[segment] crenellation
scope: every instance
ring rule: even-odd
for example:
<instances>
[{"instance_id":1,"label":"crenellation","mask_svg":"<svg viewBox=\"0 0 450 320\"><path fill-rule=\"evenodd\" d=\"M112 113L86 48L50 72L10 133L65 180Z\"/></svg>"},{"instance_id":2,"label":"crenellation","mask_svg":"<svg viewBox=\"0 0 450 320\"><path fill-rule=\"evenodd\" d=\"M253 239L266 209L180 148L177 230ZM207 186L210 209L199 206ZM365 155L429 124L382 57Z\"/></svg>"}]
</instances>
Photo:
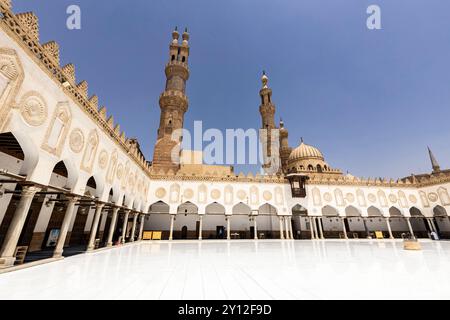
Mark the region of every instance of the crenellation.
<instances>
[{"instance_id":1,"label":"crenellation","mask_svg":"<svg viewBox=\"0 0 450 320\"><path fill-rule=\"evenodd\" d=\"M57 65L59 66L60 64L60 49L58 43L54 41L50 41L42 45L43 49L47 51L48 52L50 56L54 58Z\"/></svg>"},{"instance_id":2,"label":"crenellation","mask_svg":"<svg viewBox=\"0 0 450 320\"><path fill-rule=\"evenodd\" d=\"M39 43L39 24L38 17L32 12L28 12L24 13L20 13L16 14L16 16L26 31L28 35L32 36L35 41Z\"/></svg>"}]
</instances>

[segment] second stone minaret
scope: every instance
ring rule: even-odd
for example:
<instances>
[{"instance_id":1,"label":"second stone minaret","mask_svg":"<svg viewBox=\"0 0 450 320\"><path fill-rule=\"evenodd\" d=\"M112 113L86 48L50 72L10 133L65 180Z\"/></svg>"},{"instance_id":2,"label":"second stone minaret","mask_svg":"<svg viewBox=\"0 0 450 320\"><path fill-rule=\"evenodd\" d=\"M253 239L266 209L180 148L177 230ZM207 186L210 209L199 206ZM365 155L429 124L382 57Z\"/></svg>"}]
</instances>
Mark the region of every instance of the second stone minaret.
<instances>
[{"instance_id":1,"label":"second stone minaret","mask_svg":"<svg viewBox=\"0 0 450 320\"><path fill-rule=\"evenodd\" d=\"M274 118L276 109L274 104L272 102L272 91L268 85L268 78L264 71L261 79L263 88L260 90L261 104L259 109L262 119L262 128L260 136L262 144L263 161L262 166L264 173L269 174L274 174L280 172L279 145L279 138Z\"/></svg>"},{"instance_id":2,"label":"second stone minaret","mask_svg":"<svg viewBox=\"0 0 450 320\"><path fill-rule=\"evenodd\" d=\"M172 34L172 41L170 45L169 56L169 61L166 66L165 70L166 78L166 84L165 91L161 94L159 102L161 113L156 145L154 149L153 166L153 170L157 173L163 171L166 173L170 170L176 173L179 168L179 158L182 138L181 133L184 123L184 116L188 108L188 99L186 95L186 83L190 75L188 66L189 50L189 35L186 29L182 36L182 42L179 44L179 34L176 28Z\"/></svg>"}]
</instances>

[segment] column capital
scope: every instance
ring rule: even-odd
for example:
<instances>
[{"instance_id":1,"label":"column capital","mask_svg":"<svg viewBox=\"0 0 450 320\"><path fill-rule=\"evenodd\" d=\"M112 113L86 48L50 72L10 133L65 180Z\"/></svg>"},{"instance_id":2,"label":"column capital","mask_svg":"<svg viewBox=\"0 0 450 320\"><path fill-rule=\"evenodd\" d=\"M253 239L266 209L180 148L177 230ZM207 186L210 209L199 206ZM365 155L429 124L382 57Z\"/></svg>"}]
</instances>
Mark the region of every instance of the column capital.
<instances>
[{"instance_id":1,"label":"column capital","mask_svg":"<svg viewBox=\"0 0 450 320\"><path fill-rule=\"evenodd\" d=\"M29 196L33 196L38 192L42 190L42 189L43 188L32 185L28 185L30 186L25 186L23 187L21 192L21 196L25 196L25 197Z\"/></svg>"}]
</instances>

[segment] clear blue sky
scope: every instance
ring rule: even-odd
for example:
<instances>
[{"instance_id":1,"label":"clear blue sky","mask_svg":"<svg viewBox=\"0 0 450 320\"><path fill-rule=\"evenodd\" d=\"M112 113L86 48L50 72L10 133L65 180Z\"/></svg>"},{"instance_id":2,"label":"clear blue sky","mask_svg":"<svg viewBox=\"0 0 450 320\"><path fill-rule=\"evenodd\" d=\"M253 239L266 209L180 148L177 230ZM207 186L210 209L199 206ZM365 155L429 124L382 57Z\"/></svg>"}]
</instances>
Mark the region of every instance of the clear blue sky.
<instances>
[{"instance_id":1,"label":"clear blue sky","mask_svg":"<svg viewBox=\"0 0 450 320\"><path fill-rule=\"evenodd\" d=\"M426 145L430 146L443 167L450 167L450 2L446 0L276 0L243 1L181 0L13 0L15 12L34 11L40 17L41 42L56 40L61 46L62 64L73 62L76 66L78 80L88 80L91 95L95 92L129 137L137 137L147 158L151 160L159 118L158 98L165 85L164 68L173 26L188 27L191 34L191 78L188 83L190 107L186 117L186 127L190 128L194 120L203 120L205 128L258 128L261 124L258 110L261 69L265 69L269 76L277 111L277 120L281 116L290 132L290 145L297 146L301 136L307 143L320 147L330 165L359 176L386 177L401 177L414 172L430 172ZM66 9L69 4L79 4L82 10L82 31L70 31L65 28ZM382 11L382 31L369 31L366 27L366 8L371 4L378 4Z\"/></svg>"}]
</instances>

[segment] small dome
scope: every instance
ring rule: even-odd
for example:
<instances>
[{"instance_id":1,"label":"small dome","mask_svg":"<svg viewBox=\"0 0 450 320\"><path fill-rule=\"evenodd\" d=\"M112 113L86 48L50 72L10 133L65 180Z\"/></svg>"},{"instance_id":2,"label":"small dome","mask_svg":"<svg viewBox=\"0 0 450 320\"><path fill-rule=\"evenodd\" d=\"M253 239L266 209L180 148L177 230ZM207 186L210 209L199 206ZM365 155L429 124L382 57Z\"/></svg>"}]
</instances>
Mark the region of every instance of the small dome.
<instances>
[{"instance_id":1,"label":"small dome","mask_svg":"<svg viewBox=\"0 0 450 320\"><path fill-rule=\"evenodd\" d=\"M311 159L317 159L323 161L324 161L324 157L320 150L315 147L305 144L302 140L302 142L298 147L294 149L290 155L289 160L290 161L306 160Z\"/></svg>"}]
</instances>

